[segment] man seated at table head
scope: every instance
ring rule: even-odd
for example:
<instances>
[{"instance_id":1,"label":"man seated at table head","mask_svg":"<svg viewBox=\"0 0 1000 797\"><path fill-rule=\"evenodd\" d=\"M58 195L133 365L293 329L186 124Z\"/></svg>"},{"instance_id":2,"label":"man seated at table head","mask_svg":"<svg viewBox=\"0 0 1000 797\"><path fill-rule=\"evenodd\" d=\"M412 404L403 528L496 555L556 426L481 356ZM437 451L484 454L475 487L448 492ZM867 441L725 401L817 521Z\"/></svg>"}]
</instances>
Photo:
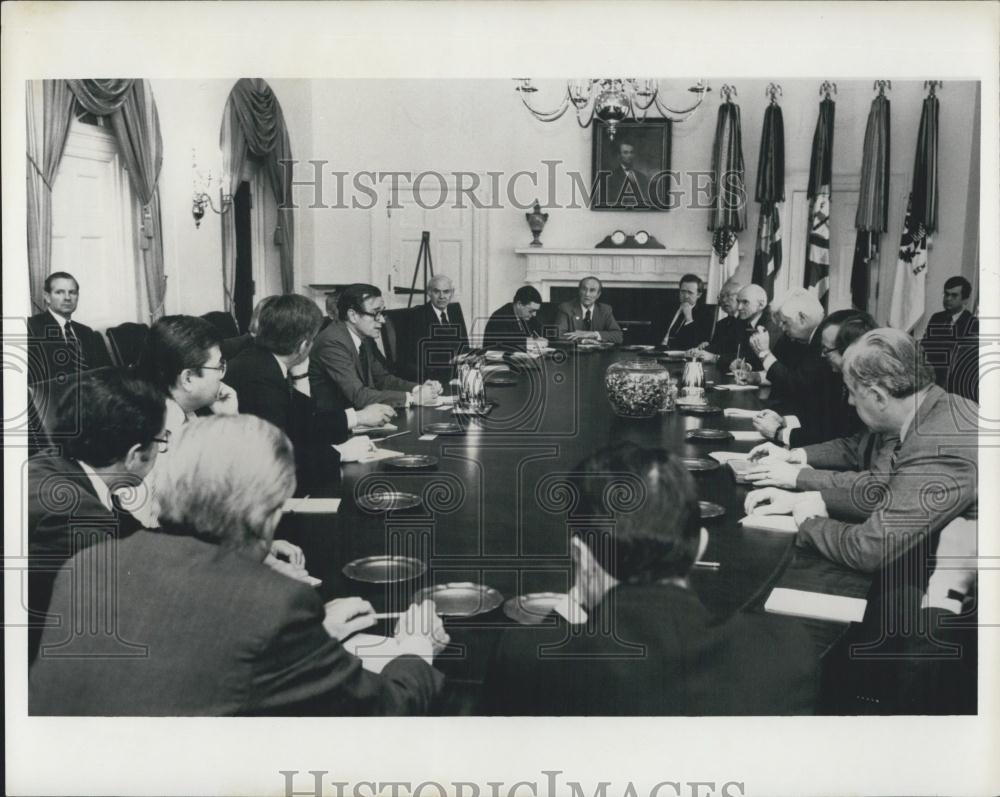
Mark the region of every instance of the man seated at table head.
<instances>
[{"instance_id":1,"label":"man seated at table head","mask_svg":"<svg viewBox=\"0 0 1000 797\"><path fill-rule=\"evenodd\" d=\"M544 348L548 342L543 336L541 324L537 316L542 304L542 297L534 286L524 285L515 292L513 300L497 309L488 320L483 335L483 348L525 352L529 348Z\"/></svg>"},{"instance_id":2,"label":"man seated at table head","mask_svg":"<svg viewBox=\"0 0 1000 797\"><path fill-rule=\"evenodd\" d=\"M604 341L619 344L623 342L623 333L616 320L610 305L598 301L602 291L602 282L592 275L579 280L578 289L578 300L565 302L559 304L557 321L559 335L570 340L579 341L589 340L596 341Z\"/></svg>"},{"instance_id":3,"label":"man seated at table head","mask_svg":"<svg viewBox=\"0 0 1000 797\"><path fill-rule=\"evenodd\" d=\"M272 423L288 435L294 444L300 489L309 492L339 483L339 462L356 460L371 448L370 440L363 435L349 440L350 430L358 425L381 426L396 414L387 404L373 404L363 409L317 410L313 399L302 390L307 373L294 374L293 370L307 360L322 321L322 313L312 300L300 295L288 294L272 297L258 314L256 335L252 345L241 352L229 363L224 379L240 397L240 412L256 415Z\"/></svg>"},{"instance_id":4,"label":"man seated at table head","mask_svg":"<svg viewBox=\"0 0 1000 797\"><path fill-rule=\"evenodd\" d=\"M953 276L945 281L943 291L943 310L935 313L930 317L921 345L929 363L934 369L936 383L948 391L978 402L979 374L978 350L979 346L979 319L967 309L972 290L971 284L963 276Z\"/></svg>"},{"instance_id":5,"label":"man seated at table head","mask_svg":"<svg viewBox=\"0 0 1000 797\"><path fill-rule=\"evenodd\" d=\"M946 392L933 383L933 373L921 360L915 342L905 331L883 328L866 333L846 350L842 367L851 402L868 430L897 438L885 469L861 472L849 487L830 487L793 493L776 485L798 486L800 469L811 467L810 447L789 451L766 443L760 449L764 465L774 465L771 486L752 491L746 499L746 511L793 515L798 526L798 544L814 548L834 562L863 571L873 571L925 538L932 538L953 519L965 515L977 502L977 442L975 428L979 408L972 402ZM845 440L844 448L857 447L857 440Z\"/></svg>"},{"instance_id":6,"label":"man seated at table head","mask_svg":"<svg viewBox=\"0 0 1000 797\"><path fill-rule=\"evenodd\" d=\"M448 640L430 602L412 608L400 618L395 645L386 645L386 656L393 656L379 676L364 670L359 659L347 653L338 639L374 623L372 606L356 598L324 605L315 590L262 566L295 481L292 445L276 427L252 415L192 420L172 442L172 456L156 474L163 530L138 532L126 540L94 546L77 555L60 571L53 594L51 610L65 617L78 610L113 619L113 635L105 627L77 629L71 623L44 631L43 645L64 642L61 656L41 657L32 668L29 689L30 712L35 715L77 715L398 714L425 712L442 679L429 664ZM115 589L110 589L100 567L114 562Z\"/></svg>"},{"instance_id":7,"label":"man seated at table head","mask_svg":"<svg viewBox=\"0 0 1000 797\"><path fill-rule=\"evenodd\" d=\"M419 385L390 372L379 355L375 342L384 323L385 301L378 287L367 284L352 284L343 290L338 299L338 311L342 323L330 325L317 336L310 355L309 376L311 392L321 410L353 408L359 410L376 403L397 407L408 407L412 405L435 405L442 390L440 383L431 379Z\"/></svg>"},{"instance_id":8,"label":"man seated at table head","mask_svg":"<svg viewBox=\"0 0 1000 797\"><path fill-rule=\"evenodd\" d=\"M168 442L164 427L165 403L163 395L149 384L118 369L103 369L86 373L63 396L56 410L55 431L65 439L62 455L49 450L28 459L29 610L45 613L56 573L61 564L81 548L110 537L123 537L136 531L141 523L128 511L150 498L141 485ZM43 622L33 618L29 630L29 652L32 659L36 655Z\"/></svg>"},{"instance_id":9,"label":"man seated at table head","mask_svg":"<svg viewBox=\"0 0 1000 797\"><path fill-rule=\"evenodd\" d=\"M238 399L235 390L222 381L227 365L221 351L221 337L213 325L201 318L182 315L161 317L151 328L137 365L137 373L160 389L167 398L167 430L174 436L183 423L194 418L196 413L230 415L238 413Z\"/></svg>"},{"instance_id":10,"label":"man seated at table head","mask_svg":"<svg viewBox=\"0 0 1000 797\"><path fill-rule=\"evenodd\" d=\"M496 714L673 715L809 713L815 697L816 664L809 640L796 624L768 615L739 615L719 625L692 590L687 575L708 545L708 532L702 527L695 484L679 458L662 450L624 444L602 450L579 465L573 483L577 501L568 518L569 546L574 582L571 593L587 613L586 623L573 626L557 622L555 614L543 625L508 630L500 642L487 687Z\"/></svg>"},{"instance_id":11,"label":"man seated at table head","mask_svg":"<svg viewBox=\"0 0 1000 797\"><path fill-rule=\"evenodd\" d=\"M454 376L453 359L469 346L468 332L461 305L455 298L454 282L446 275L438 274L433 276L427 284L426 303L414 307L401 322L404 326L396 328L396 341L397 357L395 365L401 376L417 380L427 378L446 383Z\"/></svg>"},{"instance_id":12,"label":"man seated at table head","mask_svg":"<svg viewBox=\"0 0 1000 797\"><path fill-rule=\"evenodd\" d=\"M43 294L46 310L27 319L27 328L30 347L37 353L32 357L28 374L29 384L90 369L111 366L110 357L102 337L91 328L71 319L77 308L80 291L79 284L73 275L61 271L50 274L44 281Z\"/></svg>"},{"instance_id":13,"label":"man seated at table head","mask_svg":"<svg viewBox=\"0 0 1000 797\"><path fill-rule=\"evenodd\" d=\"M730 361L735 357L740 336L741 324L737 313L738 307L738 294L743 287L735 276L723 283L718 296L718 310L711 338L703 341L689 350L688 354L708 362L720 362L720 367L727 368Z\"/></svg>"},{"instance_id":14,"label":"man seated at table head","mask_svg":"<svg viewBox=\"0 0 1000 797\"><path fill-rule=\"evenodd\" d=\"M672 350L687 350L693 348L706 341L711 340L715 323L716 307L707 305L701 301L704 294L705 287L701 278L693 274L685 274L680 279L678 292L680 301L678 308L665 327L661 325L656 335L661 345Z\"/></svg>"}]
</instances>

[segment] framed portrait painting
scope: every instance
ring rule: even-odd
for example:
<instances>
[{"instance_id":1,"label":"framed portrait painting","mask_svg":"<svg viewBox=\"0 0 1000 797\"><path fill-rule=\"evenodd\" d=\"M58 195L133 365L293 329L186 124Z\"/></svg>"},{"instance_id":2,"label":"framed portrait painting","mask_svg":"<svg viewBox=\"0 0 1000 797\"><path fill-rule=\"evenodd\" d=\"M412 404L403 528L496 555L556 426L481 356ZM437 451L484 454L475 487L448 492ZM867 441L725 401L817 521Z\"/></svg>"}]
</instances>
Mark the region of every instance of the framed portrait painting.
<instances>
[{"instance_id":1,"label":"framed portrait painting","mask_svg":"<svg viewBox=\"0 0 1000 797\"><path fill-rule=\"evenodd\" d=\"M618 122L614 140L610 138L607 125L595 119L593 127L591 210L645 210L664 211L669 209L671 142L671 121L667 119L648 119L642 122Z\"/></svg>"}]
</instances>

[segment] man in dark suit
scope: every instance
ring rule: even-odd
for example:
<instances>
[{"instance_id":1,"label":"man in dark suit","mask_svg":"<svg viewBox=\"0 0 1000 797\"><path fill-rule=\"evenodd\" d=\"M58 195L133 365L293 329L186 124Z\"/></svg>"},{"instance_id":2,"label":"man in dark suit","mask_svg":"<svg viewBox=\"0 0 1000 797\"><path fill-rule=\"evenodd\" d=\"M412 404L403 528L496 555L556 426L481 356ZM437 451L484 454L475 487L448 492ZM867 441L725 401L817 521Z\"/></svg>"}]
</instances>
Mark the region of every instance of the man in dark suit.
<instances>
[{"instance_id":1,"label":"man in dark suit","mask_svg":"<svg viewBox=\"0 0 1000 797\"><path fill-rule=\"evenodd\" d=\"M453 359L469 346L468 332L460 303L452 301L455 291L452 280L444 275L434 275L427 285L427 302L410 310L405 330L397 330L397 355L395 365L399 375L418 382L429 378L446 385L454 375Z\"/></svg>"},{"instance_id":2,"label":"man in dark suit","mask_svg":"<svg viewBox=\"0 0 1000 797\"><path fill-rule=\"evenodd\" d=\"M374 404L357 411L353 409L317 410L313 399L296 387L307 377L306 373L295 374L294 369L306 361L322 320L319 308L304 296L289 294L272 297L259 314L254 342L229 363L223 380L236 391L240 401L240 411L258 416L272 423L288 435L295 449L299 491L306 493L335 485L338 480L340 461L355 461L369 451L370 441L364 436L349 440L350 429L358 425L379 427L396 414L388 405Z\"/></svg>"},{"instance_id":3,"label":"man in dark suit","mask_svg":"<svg viewBox=\"0 0 1000 797\"><path fill-rule=\"evenodd\" d=\"M311 392L320 410L355 408L360 410L375 402L395 407L408 407L413 404L433 406L441 392L441 385L431 379L420 385L389 372L374 343L384 322L385 301L378 287L366 284L352 284L339 295L338 307L341 323L330 325L317 336L310 355L309 376Z\"/></svg>"},{"instance_id":4,"label":"man in dark suit","mask_svg":"<svg viewBox=\"0 0 1000 797\"><path fill-rule=\"evenodd\" d=\"M798 624L772 615L739 615L722 624L713 619L690 588L687 573L708 545L708 534L701 524L694 481L677 457L662 450L623 445L601 451L580 465L572 482L578 501L568 520L574 584L570 592L588 614L586 624L570 626L553 617L551 622L507 631L500 642L485 690L493 713L519 715L751 715L811 713L815 697L817 660L807 637ZM609 507L614 483L628 485L627 493L636 498L628 507Z\"/></svg>"},{"instance_id":5,"label":"man in dark suit","mask_svg":"<svg viewBox=\"0 0 1000 797\"><path fill-rule=\"evenodd\" d=\"M78 384L72 385L57 409L57 429L65 435L64 455L38 454L28 461L28 519L27 530L29 553L29 658L35 659L55 577L62 564L79 550L108 538L123 537L136 531L141 525L123 505L124 500L131 506L148 498L140 484L168 442L164 430L165 398L149 384L115 369L103 369L83 375Z\"/></svg>"},{"instance_id":6,"label":"man in dark suit","mask_svg":"<svg viewBox=\"0 0 1000 797\"><path fill-rule=\"evenodd\" d=\"M651 185L649 176L635 166L635 146L627 140L619 140L618 145L618 163L610 173L604 172L607 188L603 204L607 206L633 208L650 206Z\"/></svg>"},{"instance_id":7,"label":"man in dark suit","mask_svg":"<svg viewBox=\"0 0 1000 797\"><path fill-rule=\"evenodd\" d=\"M979 338L979 320L966 309L971 293L971 285L964 277L956 276L948 279L944 285L943 310L931 315L921 344L927 363L934 368L936 383L947 391L978 402L979 374L978 358Z\"/></svg>"},{"instance_id":8,"label":"man in dark suit","mask_svg":"<svg viewBox=\"0 0 1000 797\"><path fill-rule=\"evenodd\" d=\"M262 564L285 504L295 487L293 454L287 437L270 424L251 415L192 420L177 437L159 478L162 531L140 531L126 540L87 548L59 571L51 608L67 617L72 610L97 620L80 628L46 628L42 650L52 645L53 655L40 657L29 674L29 711L32 715L137 716L269 714L397 714L425 712L442 679L430 662L449 640L430 602L409 609L383 653L385 666L377 676L344 649L339 640L374 622L371 604L356 598L323 604L315 590L273 571ZM113 621L113 635L104 625Z\"/></svg>"},{"instance_id":9,"label":"man in dark suit","mask_svg":"<svg viewBox=\"0 0 1000 797\"><path fill-rule=\"evenodd\" d=\"M878 569L924 539L932 547L937 533L955 518L964 516L976 506L978 467L976 425L978 407L968 400L947 393L933 383L933 373L918 361L916 344L906 332L886 328L868 332L846 351L843 364L845 382L862 421L870 431L898 437L885 470L864 471L849 487L833 487L796 494L772 486L749 493L745 508L771 514L793 514L798 526L798 545L814 548L836 563L867 572ZM787 462L779 462L772 477L777 485L799 474L787 472ZM776 448L768 452L774 457L788 459L793 455Z\"/></svg>"},{"instance_id":10,"label":"man in dark suit","mask_svg":"<svg viewBox=\"0 0 1000 797\"><path fill-rule=\"evenodd\" d=\"M29 385L63 376L71 376L81 371L110 366L111 360L102 336L89 327L71 319L77 307L79 296L79 283L70 273L54 272L45 279L43 296L47 310L31 317L27 321L30 359L28 375Z\"/></svg>"},{"instance_id":11,"label":"man in dark suit","mask_svg":"<svg viewBox=\"0 0 1000 797\"><path fill-rule=\"evenodd\" d=\"M561 303L558 308L557 327L560 336L579 341L590 340L597 340L620 344L623 340L623 333L614 317L612 308L608 305L597 301L602 291L602 284L596 277L591 276L581 279L578 286L578 301Z\"/></svg>"},{"instance_id":12,"label":"man in dark suit","mask_svg":"<svg viewBox=\"0 0 1000 797\"><path fill-rule=\"evenodd\" d=\"M680 278L679 289L680 304L667 326L661 326L655 337L667 349L687 351L712 338L717 310L716 306L700 303L704 290L704 284L698 276L691 274L686 274Z\"/></svg>"},{"instance_id":13,"label":"man in dark suit","mask_svg":"<svg viewBox=\"0 0 1000 797\"><path fill-rule=\"evenodd\" d=\"M506 304L497 309L490 317L486 325L483 336L483 348L522 352L527 350L527 339L531 339L539 346L544 347L547 343L542 334L542 328L537 316L541 307L542 299L537 289L530 285L524 285L516 291L512 302Z\"/></svg>"}]
</instances>

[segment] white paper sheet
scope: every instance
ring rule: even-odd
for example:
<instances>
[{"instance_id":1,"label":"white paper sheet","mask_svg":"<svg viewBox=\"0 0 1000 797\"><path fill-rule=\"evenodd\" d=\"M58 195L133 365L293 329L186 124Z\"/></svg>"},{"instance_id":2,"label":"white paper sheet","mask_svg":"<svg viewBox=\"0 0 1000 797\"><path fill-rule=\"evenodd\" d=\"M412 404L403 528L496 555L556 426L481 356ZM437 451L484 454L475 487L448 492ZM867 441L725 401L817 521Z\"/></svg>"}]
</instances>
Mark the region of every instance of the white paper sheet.
<instances>
[{"instance_id":1,"label":"white paper sheet","mask_svg":"<svg viewBox=\"0 0 1000 797\"><path fill-rule=\"evenodd\" d=\"M740 452L720 451L715 452L710 452L709 456L717 461L721 464L726 464L731 461L748 461L749 454Z\"/></svg>"},{"instance_id":2,"label":"white paper sheet","mask_svg":"<svg viewBox=\"0 0 1000 797\"><path fill-rule=\"evenodd\" d=\"M358 435L371 433L372 432L393 432L398 431L398 426L391 423L387 423L381 426L374 426L359 424L352 429L352 434Z\"/></svg>"},{"instance_id":3,"label":"white paper sheet","mask_svg":"<svg viewBox=\"0 0 1000 797\"><path fill-rule=\"evenodd\" d=\"M867 603L865 599L848 597L783 588L774 588L765 604L765 610L774 613L825 620L844 622L859 622L863 619Z\"/></svg>"},{"instance_id":4,"label":"white paper sheet","mask_svg":"<svg viewBox=\"0 0 1000 797\"><path fill-rule=\"evenodd\" d=\"M357 633L342 642L344 649L361 659L363 668L378 675L390 661L400 654L399 647L395 638L363 633Z\"/></svg>"},{"instance_id":5,"label":"white paper sheet","mask_svg":"<svg viewBox=\"0 0 1000 797\"><path fill-rule=\"evenodd\" d=\"M755 513L742 518L739 522L743 527L772 531L790 533L796 533L798 529L794 519L791 515L764 515Z\"/></svg>"},{"instance_id":6,"label":"white paper sheet","mask_svg":"<svg viewBox=\"0 0 1000 797\"><path fill-rule=\"evenodd\" d=\"M760 389L755 385L720 384L715 385L715 389L721 391L750 391Z\"/></svg>"},{"instance_id":7,"label":"white paper sheet","mask_svg":"<svg viewBox=\"0 0 1000 797\"><path fill-rule=\"evenodd\" d=\"M282 510L287 513L306 514L329 514L338 512L342 500L338 498L291 498L286 501Z\"/></svg>"},{"instance_id":8,"label":"white paper sheet","mask_svg":"<svg viewBox=\"0 0 1000 797\"><path fill-rule=\"evenodd\" d=\"M385 459L403 456L402 452L389 449L376 449L376 450L359 459L358 462L363 463L368 463Z\"/></svg>"},{"instance_id":9,"label":"white paper sheet","mask_svg":"<svg viewBox=\"0 0 1000 797\"><path fill-rule=\"evenodd\" d=\"M419 437L417 441L432 441L436 439L437 435L433 434L424 434Z\"/></svg>"},{"instance_id":10,"label":"white paper sheet","mask_svg":"<svg viewBox=\"0 0 1000 797\"><path fill-rule=\"evenodd\" d=\"M734 440L744 442L761 442L765 439L758 431L731 431Z\"/></svg>"},{"instance_id":11,"label":"white paper sheet","mask_svg":"<svg viewBox=\"0 0 1000 797\"><path fill-rule=\"evenodd\" d=\"M725 417L751 419L755 417L759 414L759 411L739 408L726 408L723 413Z\"/></svg>"}]
</instances>

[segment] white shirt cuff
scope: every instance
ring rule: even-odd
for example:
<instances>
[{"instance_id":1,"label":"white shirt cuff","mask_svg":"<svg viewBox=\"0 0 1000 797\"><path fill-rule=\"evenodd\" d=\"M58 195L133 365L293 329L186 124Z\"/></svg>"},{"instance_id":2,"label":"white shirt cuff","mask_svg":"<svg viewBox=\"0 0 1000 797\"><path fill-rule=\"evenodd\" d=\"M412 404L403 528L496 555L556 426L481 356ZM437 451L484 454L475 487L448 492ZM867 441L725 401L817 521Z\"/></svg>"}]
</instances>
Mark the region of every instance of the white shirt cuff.
<instances>
[{"instance_id":1,"label":"white shirt cuff","mask_svg":"<svg viewBox=\"0 0 1000 797\"><path fill-rule=\"evenodd\" d=\"M347 422L348 429L350 430L354 429L357 424L357 412L352 408L347 408L345 411Z\"/></svg>"},{"instance_id":2,"label":"white shirt cuff","mask_svg":"<svg viewBox=\"0 0 1000 797\"><path fill-rule=\"evenodd\" d=\"M769 350L762 359L762 363L765 374L770 368L773 364L777 362L776 358Z\"/></svg>"}]
</instances>

